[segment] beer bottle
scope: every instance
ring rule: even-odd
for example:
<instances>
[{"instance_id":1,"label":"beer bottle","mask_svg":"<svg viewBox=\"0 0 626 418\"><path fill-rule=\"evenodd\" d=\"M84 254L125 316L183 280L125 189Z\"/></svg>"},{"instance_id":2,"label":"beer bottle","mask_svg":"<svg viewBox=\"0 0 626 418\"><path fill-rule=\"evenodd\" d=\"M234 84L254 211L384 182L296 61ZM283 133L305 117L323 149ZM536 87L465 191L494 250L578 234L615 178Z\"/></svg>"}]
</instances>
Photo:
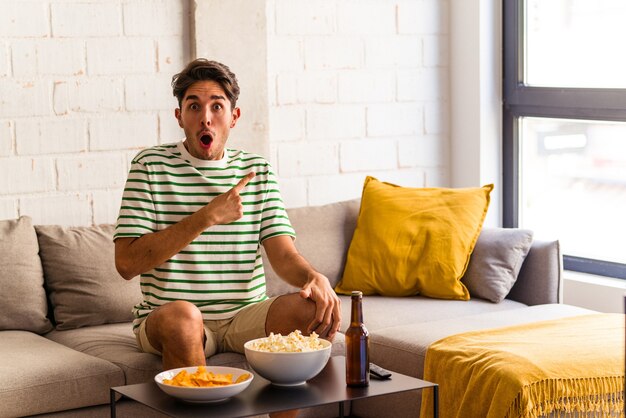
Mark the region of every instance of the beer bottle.
<instances>
[{"instance_id":1,"label":"beer bottle","mask_svg":"<svg viewBox=\"0 0 626 418\"><path fill-rule=\"evenodd\" d=\"M369 386L369 333L363 322L362 295L362 291L352 291L351 296L351 323L345 334L346 358L346 382L348 386Z\"/></svg>"}]
</instances>

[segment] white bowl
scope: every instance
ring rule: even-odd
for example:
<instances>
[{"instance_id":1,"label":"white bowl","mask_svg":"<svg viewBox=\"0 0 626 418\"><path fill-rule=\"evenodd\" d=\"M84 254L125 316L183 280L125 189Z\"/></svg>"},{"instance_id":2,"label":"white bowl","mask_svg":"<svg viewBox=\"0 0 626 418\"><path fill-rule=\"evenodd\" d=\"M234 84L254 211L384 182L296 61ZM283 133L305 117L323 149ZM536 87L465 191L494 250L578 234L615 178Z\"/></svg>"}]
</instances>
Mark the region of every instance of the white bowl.
<instances>
[{"instance_id":1,"label":"white bowl","mask_svg":"<svg viewBox=\"0 0 626 418\"><path fill-rule=\"evenodd\" d=\"M154 379L158 386L166 393L172 396L188 402L203 403L207 403L220 402L238 394L248 387L255 376L248 371L240 368L212 366L206 366L206 370L215 374L232 374L234 382L241 375L246 373L251 376L242 382L225 386L207 387L186 387L170 385L162 382L165 379L171 379L182 370L186 370L189 373L195 373L198 367L186 367L167 370L156 375Z\"/></svg>"},{"instance_id":2,"label":"white bowl","mask_svg":"<svg viewBox=\"0 0 626 418\"><path fill-rule=\"evenodd\" d=\"M251 348L256 341L261 339L248 341L244 346L246 359L254 371L274 384L280 386L292 386L301 385L321 372L327 363L331 352L332 343L326 340L320 339L323 348L314 351L300 352L271 352L255 350Z\"/></svg>"}]
</instances>

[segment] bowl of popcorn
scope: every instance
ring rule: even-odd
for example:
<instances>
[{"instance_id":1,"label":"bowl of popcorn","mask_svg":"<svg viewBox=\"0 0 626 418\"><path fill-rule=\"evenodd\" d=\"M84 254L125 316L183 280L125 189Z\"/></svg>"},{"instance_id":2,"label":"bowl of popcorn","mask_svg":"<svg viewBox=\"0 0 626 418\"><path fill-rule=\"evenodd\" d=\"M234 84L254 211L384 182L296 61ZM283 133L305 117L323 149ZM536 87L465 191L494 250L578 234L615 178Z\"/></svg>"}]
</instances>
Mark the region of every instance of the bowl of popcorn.
<instances>
[{"instance_id":1,"label":"bowl of popcorn","mask_svg":"<svg viewBox=\"0 0 626 418\"><path fill-rule=\"evenodd\" d=\"M275 385L282 386L294 386L301 385L318 374L325 366L329 359L332 345L329 341L319 338L317 334L313 332L310 336L305 336L297 329L286 336L272 333L267 337L248 341L244 346L246 359L254 371Z\"/></svg>"}]
</instances>

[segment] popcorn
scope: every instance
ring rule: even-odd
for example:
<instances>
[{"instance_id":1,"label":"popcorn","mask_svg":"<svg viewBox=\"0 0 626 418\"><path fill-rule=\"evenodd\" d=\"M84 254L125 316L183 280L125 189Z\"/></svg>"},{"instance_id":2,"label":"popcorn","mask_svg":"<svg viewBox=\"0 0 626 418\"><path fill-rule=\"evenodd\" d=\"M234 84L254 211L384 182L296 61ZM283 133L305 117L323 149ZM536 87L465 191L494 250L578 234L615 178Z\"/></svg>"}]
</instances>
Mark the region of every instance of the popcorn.
<instances>
[{"instance_id":1,"label":"popcorn","mask_svg":"<svg viewBox=\"0 0 626 418\"><path fill-rule=\"evenodd\" d=\"M318 336L314 331L309 337L303 336L300 330L295 330L285 337L280 334L271 333L268 337L254 341L251 345L251 348L258 351L271 352L306 352L315 351L324 348Z\"/></svg>"}]
</instances>

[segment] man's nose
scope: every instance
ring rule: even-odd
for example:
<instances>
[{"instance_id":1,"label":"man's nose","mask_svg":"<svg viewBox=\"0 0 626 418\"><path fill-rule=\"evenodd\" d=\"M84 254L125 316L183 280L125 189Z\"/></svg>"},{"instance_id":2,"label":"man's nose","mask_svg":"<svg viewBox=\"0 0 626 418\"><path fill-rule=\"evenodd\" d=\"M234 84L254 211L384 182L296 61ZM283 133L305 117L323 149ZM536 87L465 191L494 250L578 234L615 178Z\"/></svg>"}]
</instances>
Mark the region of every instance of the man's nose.
<instances>
[{"instance_id":1,"label":"man's nose","mask_svg":"<svg viewBox=\"0 0 626 418\"><path fill-rule=\"evenodd\" d=\"M211 124L211 113L209 109L205 109L202 113L202 119L201 121L203 125L210 126Z\"/></svg>"}]
</instances>

